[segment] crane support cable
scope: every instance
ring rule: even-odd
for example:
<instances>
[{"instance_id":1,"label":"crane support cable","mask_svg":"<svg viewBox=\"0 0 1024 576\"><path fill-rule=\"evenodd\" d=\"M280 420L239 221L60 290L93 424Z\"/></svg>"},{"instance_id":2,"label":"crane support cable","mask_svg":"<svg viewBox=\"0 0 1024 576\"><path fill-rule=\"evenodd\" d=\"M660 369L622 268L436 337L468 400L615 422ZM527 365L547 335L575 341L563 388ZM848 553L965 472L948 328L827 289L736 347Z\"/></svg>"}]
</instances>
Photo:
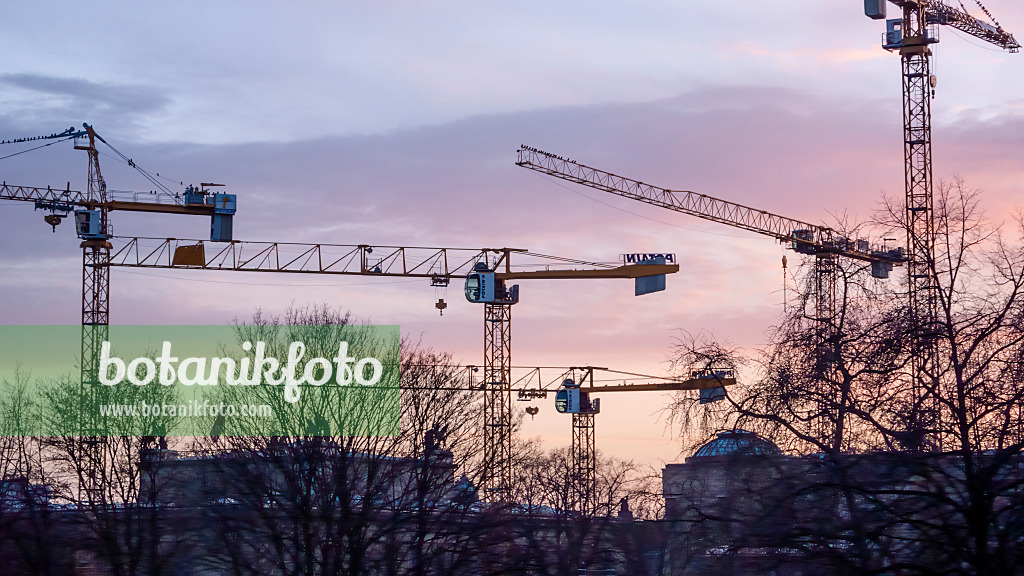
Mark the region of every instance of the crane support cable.
<instances>
[{"instance_id":1,"label":"crane support cable","mask_svg":"<svg viewBox=\"0 0 1024 576\"><path fill-rule=\"evenodd\" d=\"M160 182L152 175L150 173L139 166L132 160L101 138L99 139L129 166L133 168L137 171L150 182L166 194L174 195L174 192L170 190L167 186Z\"/></svg>"}]
</instances>

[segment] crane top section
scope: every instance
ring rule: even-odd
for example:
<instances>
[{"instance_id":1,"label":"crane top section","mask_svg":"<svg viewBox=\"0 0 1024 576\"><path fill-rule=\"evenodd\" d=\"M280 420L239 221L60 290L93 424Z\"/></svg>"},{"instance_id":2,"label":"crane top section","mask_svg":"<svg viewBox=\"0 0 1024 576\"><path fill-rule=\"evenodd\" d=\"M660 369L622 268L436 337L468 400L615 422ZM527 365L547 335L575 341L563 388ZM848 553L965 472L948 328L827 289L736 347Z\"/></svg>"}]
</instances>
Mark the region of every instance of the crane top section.
<instances>
[{"instance_id":1,"label":"crane top section","mask_svg":"<svg viewBox=\"0 0 1024 576\"><path fill-rule=\"evenodd\" d=\"M690 191L673 191L614 174L523 145L518 151L517 165L545 174L631 199L772 237L785 243L798 252L809 254L835 254L873 263L896 264L906 261L904 249L872 246L865 240L856 240L838 236L832 229Z\"/></svg>"},{"instance_id":2,"label":"crane top section","mask_svg":"<svg viewBox=\"0 0 1024 576\"><path fill-rule=\"evenodd\" d=\"M1006 32L979 1L979 6L991 20L990 23L975 17L963 10L949 5L939 0L887 0L903 10L905 14L918 14L925 21L908 29L920 29L924 34L922 41L926 43L938 42L938 35L927 28L946 25L1015 54L1020 50L1020 45L1011 33ZM903 47L905 27L901 19L888 20L888 28L883 44L885 48L892 50ZM865 0L865 14L872 19L886 19L886 0Z\"/></svg>"},{"instance_id":3,"label":"crane top section","mask_svg":"<svg viewBox=\"0 0 1024 576\"><path fill-rule=\"evenodd\" d=\"M0 184L0 199L33 202L36 209L49 212L43 219L54 228L70 213L74 211L77 235L84 240L106 240L112 235L107 223L107 213L118 210L127 211L211 216L211 241L231 241L233 216L236 211L236 195L208 190L223 184L204 183L199 186L188 186L183 193L173 193L103 139L89 124L83 124L84 130L76 130L73 126L62 132L48 135L4 141L0 144L29 142L39 140L75 140L75 148L89 153L89 191L71 190L69 182L66 188L38 187ZM160 188L161 192L147 192L111 191L107 189L100 170L96 140L107 145L130 166L136 169ZM87 144L79 144L80 138L87 138Z\"/></svg>"}]
</instances>

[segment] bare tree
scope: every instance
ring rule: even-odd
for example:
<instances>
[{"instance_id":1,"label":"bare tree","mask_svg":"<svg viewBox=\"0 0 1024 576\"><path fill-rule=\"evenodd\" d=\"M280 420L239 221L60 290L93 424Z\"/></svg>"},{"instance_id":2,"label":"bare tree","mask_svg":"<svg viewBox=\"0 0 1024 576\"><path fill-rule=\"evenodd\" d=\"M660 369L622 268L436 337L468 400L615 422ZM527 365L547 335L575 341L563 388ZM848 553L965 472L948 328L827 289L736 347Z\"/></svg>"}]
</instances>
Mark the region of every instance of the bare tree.
<instances>
[{"instance_id":1,"label":"bare tree","mask_svg":"<svg viewBox=\"0 0 1024 576\"><path fill-rule=\"evenodd\" d=\"M154 439L152 430L169 428L169 422L161 416L138 418L105 418L89 435L82 435L81 422L73 415L86 413L102 404L139 405L142 401L149 404L176 403L176 391L171 387L160 386L102 387L95 391L86 390L74 380L65 379L49 383L43 394L42 418L48 420L47 428L62 434L39 439L43 444L43 467L55 478L59 478L53 495L72 514L66 514L74 524L73 532L77 555L85 562L104 567L117 576L143 574L160 575L174 570L169 560L177 553L179 541L168 519L167 511L140 497L140 490L151 470L146 467L143 456Z\"/></svg>"},{"instance_id":2,"label":"bare tree","mask_svg":"<svg viewBox=\"0 0 1024 576\"><path fill-rule=\"evenodd\" d=\"M614 570L621 568L623 559L631 549L639 549L641 544L635 537L639 532L633 528L634 517L628 506L628 501L641 502L654 490L643 470L633 463L598 454L593 514L585 515L573 508L580 500L574 491L582 489L573 480L570 449L562 448L544 452L537 443L528 443L514 474L513 508L509 512L514 514L508 558L513 567L530 574L561 575L577 575L581 569ZM643 510L648 513L656 512L653 506ZM635 573L643 573L637 564Z\"/></svg>"},{"instance_id":3,"label":"bare tree","mask_svg":"<svg viewBox=\"0 0 1024 576\"><path fill-rule=\"evenodd\" d=\"M1021 490L1024 477L1020 416L1024 405L1021 360L1024 347L1024 246L1021 242L1024 223L1018 218L1012 231L992 225L980 210L980 195L958 179L940 185L936 195L936 257L929 265L938 285L933 296L938 319L926 327L908 311L905 283L875 281L857 262L838 262L837 315L830 319L815 318L808 305L791 311L772 335L772 343L758 360L759 374L754 383L729 392L728 414L718 414L720 426L749 428L773 439L791 455L778 467L776 487L769 500L782 509L801 510L769 539L734 533L729 540L733 550L768 545L787 550L818 566L833 566L837 573L879 574L883 572L988 574L1017 572L1023 565L1018 543L1024 538ZM902 206L890 201L881 221L897 231L904 226ZM934 350L934 359L917 378L911 369L916 356ZM681 360L700 352L700 343L687 342L676 350ZM744 513L763 508L766 496L754 498ZM684 418L694 407L676 404L674 417ZM820 505L802 509L796 504L808 497Z\"/></svg>"},{"instance_id":4,"label":"bare tree","mask_svg":"<svg viewBox=\"0 0 1024 576\"><path fill-rule=\"evenodd\" d=\"M38 395L33 394L31 374L17 367L10 378L0 379L0 562L9 569L28 574L41 575L64 573L71 558L64 550L57 549L51 544L61 532L56 525L59 517L51 505L51 497L58 480L46 465L47 457L46 443L35 435L41 408Z\"/></svg>"},{"instance_id":5,"label":"bare tree","mask_svg":"<svg viewBox=\"0 0 1024 576\"><path fill-rule=\"evenodd\" d=\"M222 435L198 441L196 451L171 466L181 469L191 466L212 470L202 499L210 522L218 527L218 543L206 552L220 567L237 574L407 574L411 575L461 573L474 559L477 512L473 478L479 471L480 407L452 356L405 342L401 353L401 382L395 365L393 407L401 407L400 426L390 430L387 395L334 397L335 409L310 418L305 433L297 433L294 421L285 436L244 435L228 426ZM357 337L358 324L348 315L319 306L288 311L283 318L254 317L253 323L237 325L241 340L267 339L267 328L291 326L288 338L303 340L313 356L336 352L338 340ZM357 419L362 423L344 422L342 417ZM336 348L321 350L321 344Z\"/></svg>"}]
</instances>

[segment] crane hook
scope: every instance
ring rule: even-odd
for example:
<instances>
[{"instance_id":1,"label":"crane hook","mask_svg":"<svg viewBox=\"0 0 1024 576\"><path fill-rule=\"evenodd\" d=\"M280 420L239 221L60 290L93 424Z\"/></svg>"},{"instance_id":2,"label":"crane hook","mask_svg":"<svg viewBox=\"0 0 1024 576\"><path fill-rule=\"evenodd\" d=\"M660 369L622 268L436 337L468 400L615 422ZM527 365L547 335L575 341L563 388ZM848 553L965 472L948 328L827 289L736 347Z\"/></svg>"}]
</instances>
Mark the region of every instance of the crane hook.
<instances>
[{"instance_id":1,"label":"crane hook","mask_svg":"<svg viewBox=\"0 0 1024 576\"><path fill-rule=\"evenodd\" d=\"M60 224L64 216L64 215L53 213L44 216L44 221L52 226L52 231L55 232L56 226Z\"/></svg>"}]
</instances>

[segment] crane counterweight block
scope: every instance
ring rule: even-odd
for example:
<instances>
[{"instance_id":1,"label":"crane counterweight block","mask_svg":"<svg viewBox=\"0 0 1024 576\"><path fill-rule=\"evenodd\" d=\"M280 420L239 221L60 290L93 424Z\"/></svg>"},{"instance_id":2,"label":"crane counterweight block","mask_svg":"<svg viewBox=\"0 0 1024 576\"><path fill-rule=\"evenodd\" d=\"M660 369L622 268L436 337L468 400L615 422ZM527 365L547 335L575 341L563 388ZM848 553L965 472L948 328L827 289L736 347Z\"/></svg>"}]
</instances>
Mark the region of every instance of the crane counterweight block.
<instances>
[{"instance_id":1,"label":"crane counterweight block","mask_svg":"<svg viewBox=\"0 0 1024 576\"><path fill-rule=\"evenodd\" d=\"M193 245L185 245L176 247L174 253L172 261L172 266L179 267L204 267L206 264L204 245L202 243Z\"/></svg>"}]
</instances>

